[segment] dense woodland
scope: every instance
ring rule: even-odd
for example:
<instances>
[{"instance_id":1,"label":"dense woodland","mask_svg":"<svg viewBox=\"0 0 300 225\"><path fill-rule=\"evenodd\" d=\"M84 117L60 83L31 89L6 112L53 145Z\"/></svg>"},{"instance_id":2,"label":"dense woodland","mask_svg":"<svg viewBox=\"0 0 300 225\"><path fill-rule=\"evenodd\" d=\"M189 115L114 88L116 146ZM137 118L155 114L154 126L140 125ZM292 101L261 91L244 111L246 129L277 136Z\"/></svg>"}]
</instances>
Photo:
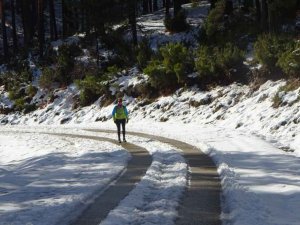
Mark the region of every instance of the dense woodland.
<instances>
[{"instance_id":1,"label":"dense woodland","mask_svg":"<svg viewBox=\"0 0 300 225\"><path fill-rule=\"evenodd\" d=\"M168 94L181 87L197 84L202 88L206 88L216 84L228 84L235 81L242 82L252 82L258 80L281 78L298 79L300 75L300 44L299 40L300 18L300 0L210 0L210 11L203 25L199 28L198 43L169 43L154 51L150 47L148 37L139 38L137 18L143 15L162 10L165 16L164 23L167 31L171 33L188 32L190 27L186 19L186 12L182 9L182 4L191 3L195 8L208 1L185 0L53 0L0 0L1 30L1 53L0 64L4 64L8 69L0 78L0 85L4 85L6 90L10 91L10 99L19 101L17 109L22 110L27 101L20 100L21 96L18 91L24 83L29 84L28 95L33 95L36 91L36 87L31 86L32 76L27 59L34 60L42 72L39 84L43 89L50 90L54 82L63 87L75 81L81 91L80 104L85 105L89 104L102 95L110 96L107 86L107 82L120 71L137 65L140 70L149 76L149 83L141 93L135 91L134 95L152 98L162 94ZM64 39L78 33L86 34L79 45L62 45L56 53L51 47L50 42L60 39ZM75 58L82 54L82 48L90 48L97 62L84 67L75 63ZM262 68L250 72L248 67L243 64L249 43L254 46L254 59L251 63L255 64L260 63ZM114 52L114 57L102 63L100 53L100 48L108 49ZM130 41L125 41L124 35L130 33ZM197 72L197 77L190 78L188 74Z\"/></svg>"}]
</instances>

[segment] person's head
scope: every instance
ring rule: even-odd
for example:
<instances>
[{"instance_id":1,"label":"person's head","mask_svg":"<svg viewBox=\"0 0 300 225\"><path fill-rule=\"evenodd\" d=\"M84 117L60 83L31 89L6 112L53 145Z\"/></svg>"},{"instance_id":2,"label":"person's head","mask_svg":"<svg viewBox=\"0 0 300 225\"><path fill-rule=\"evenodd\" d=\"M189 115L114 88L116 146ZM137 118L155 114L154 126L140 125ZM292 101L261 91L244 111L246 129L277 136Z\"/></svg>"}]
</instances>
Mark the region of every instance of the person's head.
<instances>
[{"instance_id":1,"label":"person's head","mask_svg":"<svg viewBox=\"0 0 300 225\"><path fill-rule=\"evenodd\" d=\"M117 105L122 105L122 98L118 98L117 103L119 104Z\"/></svg>"}]
</instances>

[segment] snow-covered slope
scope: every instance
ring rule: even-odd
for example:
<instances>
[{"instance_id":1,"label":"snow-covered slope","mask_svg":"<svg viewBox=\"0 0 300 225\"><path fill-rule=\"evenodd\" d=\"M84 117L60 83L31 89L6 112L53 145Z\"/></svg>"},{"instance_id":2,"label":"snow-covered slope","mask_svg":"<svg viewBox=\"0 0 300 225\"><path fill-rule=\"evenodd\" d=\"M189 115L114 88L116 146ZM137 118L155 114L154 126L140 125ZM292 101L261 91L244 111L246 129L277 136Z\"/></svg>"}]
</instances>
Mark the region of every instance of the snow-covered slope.
<instances>
[{"instance_id":1,"label":"snow-covered slope","mask_svg":"<svg viewBox=\"0 0 300 225\"><path fill-rule=\"evenodd\" d=\"M172 122L206 124L221 125L231 128L258 135L276 144L278 147L293 151L298 155L300 151L300 139L299 130L300 114L299 89L281 94L281 99L284 104L278 108L273 107L273 98L278 92L280 87L284 85L286 81L268 81L257 90L254 91L250 86L235 84L225 87L219 87L209 91L202 91L197 88L181 89L171 96L161 97L153 102L125 96L125 101L130 112L130 120L134 122L144 119L151 119L155 121L165 122L168 121ZM56 99L51 103L41 105L41 108L27 115L21 115L17 113L6 115L0 115L0 124L69 124L91 123L99 121L108 121L111 117L112 105L105 107L100 107L101 98L90 106L73 110L73 98L79 95L76 86L69 86L67 89L57 90L54 95ZM125 90L130 86L139 85L136 79L136 73L131 76L125 76L116 81L119 85L119 90ZM2 99L6 99L2 94ZM38 93L37 96L42 94Z\"/></svg>"}]
</instances>

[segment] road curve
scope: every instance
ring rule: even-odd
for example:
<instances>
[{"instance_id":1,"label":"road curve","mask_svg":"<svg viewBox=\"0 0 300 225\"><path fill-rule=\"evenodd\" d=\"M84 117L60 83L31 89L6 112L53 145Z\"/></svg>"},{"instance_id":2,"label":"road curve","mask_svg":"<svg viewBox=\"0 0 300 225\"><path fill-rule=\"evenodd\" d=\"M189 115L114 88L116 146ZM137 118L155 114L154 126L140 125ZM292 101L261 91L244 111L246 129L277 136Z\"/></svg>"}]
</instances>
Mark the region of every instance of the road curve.
<instances>
[{"instance_id":1,"label":"road curve","mask_svg":"<svg viewBox=\"0 0 300 225\"><path fill-rule=\"evenodd\" d=\"M101 191L101 194L83 211L79 217L73 220L69 225L99 225L101 221L105 219L110 211L114 209L118 205L120 201L126 197L129 193L141 179L145 174L152 161L151 157L146 149L136 145L129 143L124 143L120 144L115 140L109 138L84 135L80 135L60 133L43 133L45 134L75 138L81 138L94 140L99 141L103 141L110 142L114 144L120 145L127 150L131 154L131 158L128 163L126 170L122 173L118 179L110 184L104 192Z\"/></svg>"},{"instance_id":2,"label":"road curve","mask_svg":"<svg viewBox=\"0 0 300 225\"><path fill-rule=\"evenodd\" d=\"M183 142L172 139L136 132L127 132L128 134L156 140L170 145L182 150L190 170L189 177L189 181L190 181L178 210L178 217L176 221L176 225L221 225L220 214L221 216L221 202L220 204L221 188L220 179L215 165L211 158L205 154L199 149L193 146ZM115 133L115 131L98 129L85 129L88 131L110 133Z\"/></svg>"}]
</instances>

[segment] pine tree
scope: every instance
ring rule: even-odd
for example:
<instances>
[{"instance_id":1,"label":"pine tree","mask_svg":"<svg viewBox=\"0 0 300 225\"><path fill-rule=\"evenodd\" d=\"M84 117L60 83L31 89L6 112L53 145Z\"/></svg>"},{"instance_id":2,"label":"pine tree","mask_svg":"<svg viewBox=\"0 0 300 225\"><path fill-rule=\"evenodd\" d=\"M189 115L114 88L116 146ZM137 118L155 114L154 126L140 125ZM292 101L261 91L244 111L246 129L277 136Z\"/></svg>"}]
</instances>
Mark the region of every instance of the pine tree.
<instances>
[{"instance_id":1,"label":"pine tree","mask_svg":"<svg viewBox=\"0 0 300 225\"><path fill-rule=\"evenodd\" d=\"M268 21L268 9L267 0L261 0L261 29L265 31L269 30L268 29L267 27Z\"/></svg>"},{"instance_id":2,"label":"pine tree","mask_svg":"<svg viewBox=\"0 0 300 225\"><path fill-rule=\"evenodd\" d=\"M256 19L258 23L261 19L261 13L260 0L255 0L256 14Z\"/></svg>"},{"instance_id":3,"label":"pine tree","mask_svg":"<svg viewBox=\"0 0 300 225\"><path fill-rule=\"evenodd\" d=\"M158 9L158 0L153 0L153 11L157 11Z\"/></svg>"},{"instance_id":4,"label":"pine tree","mask_svg":"<svg viewBox=\"0 0 300 225\"><path fill-rule=\"evenodd\" d=\"M170 15L170 11L169 13L170 9L170 0L165 0L165 18L169 17Z\"/></svg>"},{"instance_id":5,"label":"pine tree","mask_svg":"<svg viewBox=\"0 0 300 225\"><path fill-rule=\"evenodd\" d=\"M38 12L38 18L37 22L38 28L38 36L39 48L39 52L40 56L43 56L44 46L45 39L44 22L44 0L38 0L38 4L37 8Z\"/></svg>"},{"instance_id":6,"label":"pine tree","mask_svg":"<svg viewBox=\"0 0 300 225\"><path fill-rule=\"evenodd\" d=\"M54 0L48 0L49 7L50 23L50 36L51 40L57 40L58 36L57 33L57 29L56 20L54 4Z\"/></svg>"},{"instance_id":7,"label":"pine tree","mask_svg":"<svg viewBox=\"0 0 300 225\"><path fill-rule=\"evenodd\" d=\"M3 48L4 58L8 57L8 49L7 34L6 27L5 23L6 23L5 11L5 7L4 0L0 0L0 9L2 29Z\"/></svg>"},{"instance_id":8,"label":"pine tree","mask_svg":"<svg viewBox=\"0 0 300 225\"><path fill-rule=\"evenodd\" d=\"M31 45L33 37L33 25L32 18L30 14L32 13L30 9L31 3L31 1L29 0L21 0L20 2L22 18L23 29L24 43L25 48L27 48Z\"/></svg>"},{"instance_id":9,"label":"pine tree","mask_svg":"<svg viewBox=\"0 0 300 225\"><path fill-rule=\"evenodd\" d=\"M145 14L149 13L149 5L148 0L143 0L143 14Z\"/></svg>"},{"instance_id":10,"label":"pine tree","mask_svg":"<svg viewBox=\"0 0 300 225\"><path fill-rule=\"evenodd\" d=\"M137 45L137 32L136 15L136 4L137 4L136 0L128 0L128 9L129 15L128 15L130 26L131 24L132 36L133 44L136 45Z\"/></svg>"},{"instance_id":11,"label":"pine tree","mask_svg":"<svg viewBox=\"0 0 300 225\"><path fill-rule=\"evenodd\" d=\"M215 3L216 5L217 0L210 0L210 5L211 3L210 9L216 8L215 7Z\"/></svg>"},{"instance_id":12,"label":"pine tree","mask_svg":"<svg viewBox=\"0 0 300 225\"><path fill-rule=\"evenodd\" d=\"M181 10L182 1L181 3L182 0L173 0L174 12L174 18Z\"/></svg>"},{"instance_id":13,"label":"pine tree","mask_svg":"<svg viewBox=\"0 0 300 225\"><path fill-rule=\"evenodd\" d=\"M16 21L15 16L16 12L15 7L15 0L11 0L10 3L11 1L11 9L12 25L12 31L13 43L13 47L14 53L16 53L18 49L18 41L16 31Z\"/></svg>"}]
</instances>

